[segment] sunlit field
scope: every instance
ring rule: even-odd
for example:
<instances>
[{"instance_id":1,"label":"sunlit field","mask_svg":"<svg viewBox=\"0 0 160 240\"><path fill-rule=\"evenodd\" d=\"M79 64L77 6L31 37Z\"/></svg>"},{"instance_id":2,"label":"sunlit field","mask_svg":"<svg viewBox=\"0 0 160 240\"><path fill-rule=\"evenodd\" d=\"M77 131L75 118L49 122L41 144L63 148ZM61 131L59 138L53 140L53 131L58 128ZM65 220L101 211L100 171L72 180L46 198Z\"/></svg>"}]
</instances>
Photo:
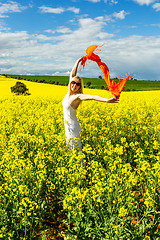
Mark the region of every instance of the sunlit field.
<instances>
[{"instance_id":1,"label":"sunlit field","mask_svg":"<svg viewBox=\"0 0 160 240\"><path fill-rule=\"evenodd\" d=\"M61 239L79 240L84 239L107 240L128 240L132 239L139 240L156 240L160 239L160 143L160 91L138 92L122 92L119 103L111 104L89 101L83 102L77 112L78 119L81 125L82 153L77 156L76 152L71 152L66 148L63 121L62 100L67 91L67 87L24 81L32 95L26 96L15 96L11 94L10 87L14 85L17 80L0 77L0 210L0 239L8 240L31 239L57 239L53 237L61 236ZM84 89L84 93L99 95L105 97L111 97L110 93L104 90ZM83 157L86 162L86 168L80 167L79 162Z\"/></svg>"}]
</instances>

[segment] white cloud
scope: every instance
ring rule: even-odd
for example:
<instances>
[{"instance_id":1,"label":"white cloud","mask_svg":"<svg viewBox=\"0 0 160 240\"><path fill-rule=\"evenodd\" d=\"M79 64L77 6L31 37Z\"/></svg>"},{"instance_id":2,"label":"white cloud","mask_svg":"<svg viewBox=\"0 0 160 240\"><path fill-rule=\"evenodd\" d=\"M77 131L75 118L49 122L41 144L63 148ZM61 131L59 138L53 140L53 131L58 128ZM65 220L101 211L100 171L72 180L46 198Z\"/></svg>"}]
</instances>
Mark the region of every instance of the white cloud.
<instances>
[{"instance_id":1,"label":"white cloud","mask_svg":"<svg viewBox=\"0 0 160 240\"><path fill-rule=\"evenodd\" d=\"M95 20L102 21L104 21L104 16L99 16L95 18Z\"/></svg>"},{"instance_id":2,"label":"white cloud","mask_svg":"<svg viewBox=\"0 0 160 240\"><path fill-rule=\"evenodd\" d=\"M79 14L80 9L78 8L72 7L66 8L66 9L62 7L56 8L49 7L43 6L38 8L40 9L42 13L49 13L60 14L66 11L70 11L76 14Z\"/></svg>"},{"instance_id":3,"label":"white cloud","mask_svg":"<svg viewBox=\"0 0 160 240\"><path fill-rule=\"evenodd\" d=\"M47 29L49 30L45 30L45 32L53 34L55 34L56 31L51 29Z\"/></svg>"},{"instance_id":4,"label":"white cloud","mask_svg":"<svg viewBox=\"0 0 160 240\"><path fill-rule=\"evenodd\" d=\"M56 31L56 32L66 34L67 33L71 33L72 32L69 28L65 27L58 27Z\"/></svg>"},{"instance_id":5,"label":"white cloud","mask_svg":"<svg viewBox=\"0 0 160 240\"><path fill-rule=\"evenodd\" d=\"M43 7L39 7L39 9L40 9L42 13L49 13L60 14L64 12L65 11L64 8L60 7L61 8L54 8L42 6Z\"/></svg>"},{"instance_id":6,"label":"white cloud","mask_svg":"<svg viewBox=\"0 0 160 240\"><path fill-rule=\"evenodd\" d=\"M130 13L126 12L124 11L126 10L120 10L122 11L113 13L113 17L118 18L116 19L121 19L121 20L126 18L124 17Z\"/></svg>"},{"instance_id":7,"label":"white cloud","mask_svg":"<svg viewBox=\"0 0 160 240\"><path fill-rule=\"evenodd\" d=\"M135 25L131 26L128 26L129 29L133 29L137 28L137 26L133 26Z\"/></svg>"},{"instance_id":8,"label":"white cloud","mask_svg":"<svg viewBox=\"0 0 160 240\"><path fill-rule=\"evenodd\" d=\"M119 2L116 0L107 0L109 1L105 0L85 0L87 1L95 3L99 2L104 1L104 3L107 3L108 2L112 4L117 4Z\"/></svg>"},{"instance_id":9,"label":"white cloud","mask_svg":"<svg viewBox=\"0 0 160 240\"><path fill-rule=\"evenodd\" d=\"M95 18L95 19L99 20L103 21L102 20L106 22L114 22L118 19L122 20L125 19L126 15L131 14L129 12L125 12L125 10L121 10L120 12L114 12L113 14L109 15L100 16Z\"/></svg>"},{"instance_id":10,"label":"white cloud","mask_svg":"<svg viewBox=\"0 0 160 240\"><path fill-rule=\"evenodd\" d=\"M87 0L87 1L95 3L102 1L100 0Z\"/></svg>"},{"instance_id":11,"label":"white cloud","mask_svg":"<svg viewBox=\"0 0 160 240\"><path fill-rule=\"evenodd\" d=\"M66 9L68 10L66 11L70 11L76 14L79 14L80 10L79 8L71 7L70 7Z\"/></svg>"},{"instance_id":12,"label":"white cloud","mask_svg":"<svg viewBox=\"0 0 160 240\"><path fill-rule=\"evenodd\" d=\"M27 8L28 7L22 6L18 3L13 1L9 1L8 3L0 3L0 18L4 18L9 16L5 14L9 14L8 13L20 12Z\"/></svg>"},{"instance_id":13,"label":"white cloud","mask_svg":"<svg viewBox=\"0 0 160 240\"><path fill-rule=\"evenodd\" d=\"M95 19L87 18L81 18L83 19L79 19L79 28L68 35L62 36L62 41L64 38L64 41L68 42L68 46L72 45L72 42L74 45L77 41L77 45L79 42L83 43L87 41L85 40L92 42L96 40L99 33L102 29L105 24L103 21L96 21Z\"/></svg>"},{"instance_id":14,"label":"white cloud","mask_svg":"<svg viewBox=\"0 0 160 240\"><path fill-rule=\"evenodd\" d=\"M153 4L152 8L153 6L153 10L154 8L156 11L160 11L160 3L156 3L154 4Z\"/></svg>"},{"instance_id":15,"label":"white cloud","mask_svg":"<svg viewBox=\"0 0 160 240\"><path fill-rule=\"evenodd\" d=\"M84 19L79 19L79 24L76 30L72 31L63 27L54 30L47 30L48 32L53 31L60 35L56 36L52 36L48 37L44 34L29 34L25 31L21 32L7 32L9 33L0 32L0 63L1 73L10 73L25 74L29 73L36 74L53 74L57 72L60 75L69 73L78 57L85 55L85 50L89 45L96 44L100 45L105 41L105 45L102 47L102 51L98 53L103 62L107 64L110 70L111 77L115 77L119 75L123 75L128 72L132 72L135 74L135 78L142 79L156 80L160 79L159 69L160 63L160 36L132 36L125 38L114 39L112 34L105 32L103 28L105 24L102 18L101 20L86 18ZM81 76L92 77L96 77L102 74L96 63L92 62L86 66L84 70L79 73Z\"/></svg>"},{"instance_id":16,"label":"white cloud","mask_svg":"<svg viewBox=\"0 0 160 240\"><path fill-rule=\"evenodd\" d=\"M51 39L52 38L45 36L47 35L41 34L36 34L34 35L33 33L32 37L35 41L36 39L36 44L38 40L39 41L41 42L50 41Z\"/></svg>"},{"instance_id":17,"label":"white cloud","mask_svg":"<svg viewBox=\"0 0 160 240\"><path fill-rule=\"evenodd\" d=\"M114 36L114 34L112 34L104 32L99 32L101 33L97 34L97 38L98 36L101 40L106 39L104 40L111 38L115 37Z\"/></svg>"},{"instance_id":18,"label":"white cloud","mask_svg":"<svg viewBox=\"0 0 160 240\"><path fill-rule=\"evenodd\" d=\"M137 4L144 5L144 4L148 5L152 4L152 8L156 10L154 11L160 11L160 2L157 0L134 0L132 1L139 3Z\"/></svg>"},{"instance_id":19,"label":"white cloud","mask_svg":"<svg viewBox=\"0 0 160 240\"><path fill-rule=\"evenodd\" d=\"M118 1L116 0L110 0L110 3L113 4L118 4Z\"/></svg>"},{"instance_id":20,"label":"white cloud","mask_svg":"<svg viewBox=\"0 0 160 240\"><path fill-rule=\"evenodd\" d=\"M9 31L11 29L7 27L4 27L4 26L0 24L0 31Z\"/></svg>"},{"instance_id":21,"label":"white cloud","mask_svg":"<svg viewBox=\"0 0 160 240\"><path fill-rule=\"evenodd\" d=\"M141 5L145 5L143 4L149 5L157 1L158 0L134 0L132 1L136 2Z\"/></svg>"},{"instance_id":22,"label":"white cloud","mask_svg":"<svg viewBox=\"0 0 160 240\"><path fill-rule=\"evenodd\" d=\"M63 33L64 34L73 32L72 31L72 30L66 27L61 26L56 29L54 30L51 29L45 30L45 32L53 34L58 33Z\"/></svg>"},{"instance_id":23,"label":"white cloud","mask_svg":"<svg viewBox=\"0 0 160 240\"><path fill-rule=\"evenodd\" d=\"M160 36L158 37L147 36L147 37L142 36L138 36L134 35L136 36L131 36L129 37L116 40L108 40L107 44L103 47L107 49L105 49L105 53L109 58L109 67L112 74L112 72L116 73L115 76L120 74L124 75L125 72L132 72L135 74L135 78L140 79L155 80L160 79L159 69L158 65L160 64ZM104 58L105 60L105 55Z\"/></svg>"},{"instance_id":24,"label":"white cloud","mask_svg":"<svg viewBox=\"0 0 160 240\"><path fill-rule=\"evenodd\" d=\"M105 15L105 21L108 22L114 22L115 20L113 16L114 15Z\"/></svg>"},{"instance_id":25,"label":"white cloud","mask_svg":"<svg viewBox=\"0 0 160 240\"><path fill-rule=\"evenodd\" d=\"M151 26L155 27L159 27L160 29L160 23L158 24L159 23L155 24L151 24Z\"/></svg>"}]
</instances>

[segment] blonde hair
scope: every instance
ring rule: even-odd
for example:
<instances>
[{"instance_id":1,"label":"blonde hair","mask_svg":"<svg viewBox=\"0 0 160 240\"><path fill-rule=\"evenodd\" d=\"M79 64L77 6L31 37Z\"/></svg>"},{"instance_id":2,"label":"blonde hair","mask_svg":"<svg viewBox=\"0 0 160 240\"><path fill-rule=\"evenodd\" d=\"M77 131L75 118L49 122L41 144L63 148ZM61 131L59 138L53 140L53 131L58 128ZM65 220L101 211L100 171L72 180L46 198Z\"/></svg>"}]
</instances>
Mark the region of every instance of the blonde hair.
<instances>
[{"instance_id":1,"label":"blonde hair","mask_svg":"<svg viewBox=\"0 0 160 240\"><path fill-rule=\"evenodd\" d=\"M72 93L71 88L71 82L75 80L75 79L79 80L81 84L79 89L78 89L76 93L83 93L83 83L82 79L78 76L74 76L76 77L73 77L69 83L68 88L69 97Z\"/></svg>"}]
</instances>

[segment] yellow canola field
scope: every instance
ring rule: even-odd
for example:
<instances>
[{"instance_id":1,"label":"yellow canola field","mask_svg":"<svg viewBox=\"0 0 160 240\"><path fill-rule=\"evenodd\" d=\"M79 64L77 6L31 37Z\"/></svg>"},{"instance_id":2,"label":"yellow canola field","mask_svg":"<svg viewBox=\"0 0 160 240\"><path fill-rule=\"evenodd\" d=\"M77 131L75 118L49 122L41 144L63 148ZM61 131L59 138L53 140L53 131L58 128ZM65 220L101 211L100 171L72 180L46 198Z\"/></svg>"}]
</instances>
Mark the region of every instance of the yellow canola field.
<instances>
[{"instance_id":1,"label":"yellow canola field","mask_svg":"<svg viewBox=\"0 0 160 240\"><path fill-rule=\"evenodd\" d=\"M66 146L65 141L63 121L62 100L67 91L67 87L23 81L32 95L26 96L13 96L9 90L18 81L0 76L0 205L0 220L1 224L0 239L36 239L36 233L43 229L42 224L48 218L54 222L64 220L68 230L65 234L72 239L90 239L121 239L159 239L160 209L159 185L160 181L160 91L122 93L119 103L111 104L89 101L83 102L77 112L79 121L82 129L81 133L83 150L78 156L75 151L69 152ZM93 94L111 98L111 94L103 90L84 89L84 93ZM86 169L79 166L79 161L83 158L86 163Z\"/></svg>"},{"instance_id":2,"label":"yellow canola field","mask_svg":"<svg viewBox=\"0 0 160 240\"><path fill-rule=\"evenodd\" d=\"M50 84L40 83L32 82L23 80L19 80L11 78L7 78L4 76L0 76L0 96L3 97L9 97L13 96L13 95L10 88L15 85L17 81L19 81L25 84L29 90L29 93L31 93L30 97L48 97L52 96L59 97L63 97L67 89L67 87L63 87Z\"/></svg>"}]
</instances>

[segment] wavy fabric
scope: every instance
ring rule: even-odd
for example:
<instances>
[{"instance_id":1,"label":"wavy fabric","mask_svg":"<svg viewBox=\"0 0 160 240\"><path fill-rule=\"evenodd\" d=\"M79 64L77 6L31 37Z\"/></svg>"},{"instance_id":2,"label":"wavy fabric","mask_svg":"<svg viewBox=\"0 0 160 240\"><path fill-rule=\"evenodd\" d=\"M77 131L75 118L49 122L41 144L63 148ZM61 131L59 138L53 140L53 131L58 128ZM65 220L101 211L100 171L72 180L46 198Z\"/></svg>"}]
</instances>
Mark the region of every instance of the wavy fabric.
<instances>
[{"instance_id":1,"label":"wavy fabric","mask_svg":"<svg viewBox=\"0 0 160 240\"><path fill-rule=\"evenodd\" d=\"M113 80L110 79L109 70L106 64L102 62L101 61L100 57L96 54L95 55L95 51L100 51L102 50L98 48L103 46L104 45L98 46L100 45L90 45L86 50L87 55L83 56L81 63L81 68L83 67L84 69L87 60L91 60L96 62L101 70L103 74L103 77L107 85L108 90L118 99L119 98L122 91L128 79L129 81L134 75L135 74L131 75L129 74L131 73L125 74L127 76L123 79L122 79L119 77L116 78L120 81L117 83Z\"/></svg>"}]
</instances>

